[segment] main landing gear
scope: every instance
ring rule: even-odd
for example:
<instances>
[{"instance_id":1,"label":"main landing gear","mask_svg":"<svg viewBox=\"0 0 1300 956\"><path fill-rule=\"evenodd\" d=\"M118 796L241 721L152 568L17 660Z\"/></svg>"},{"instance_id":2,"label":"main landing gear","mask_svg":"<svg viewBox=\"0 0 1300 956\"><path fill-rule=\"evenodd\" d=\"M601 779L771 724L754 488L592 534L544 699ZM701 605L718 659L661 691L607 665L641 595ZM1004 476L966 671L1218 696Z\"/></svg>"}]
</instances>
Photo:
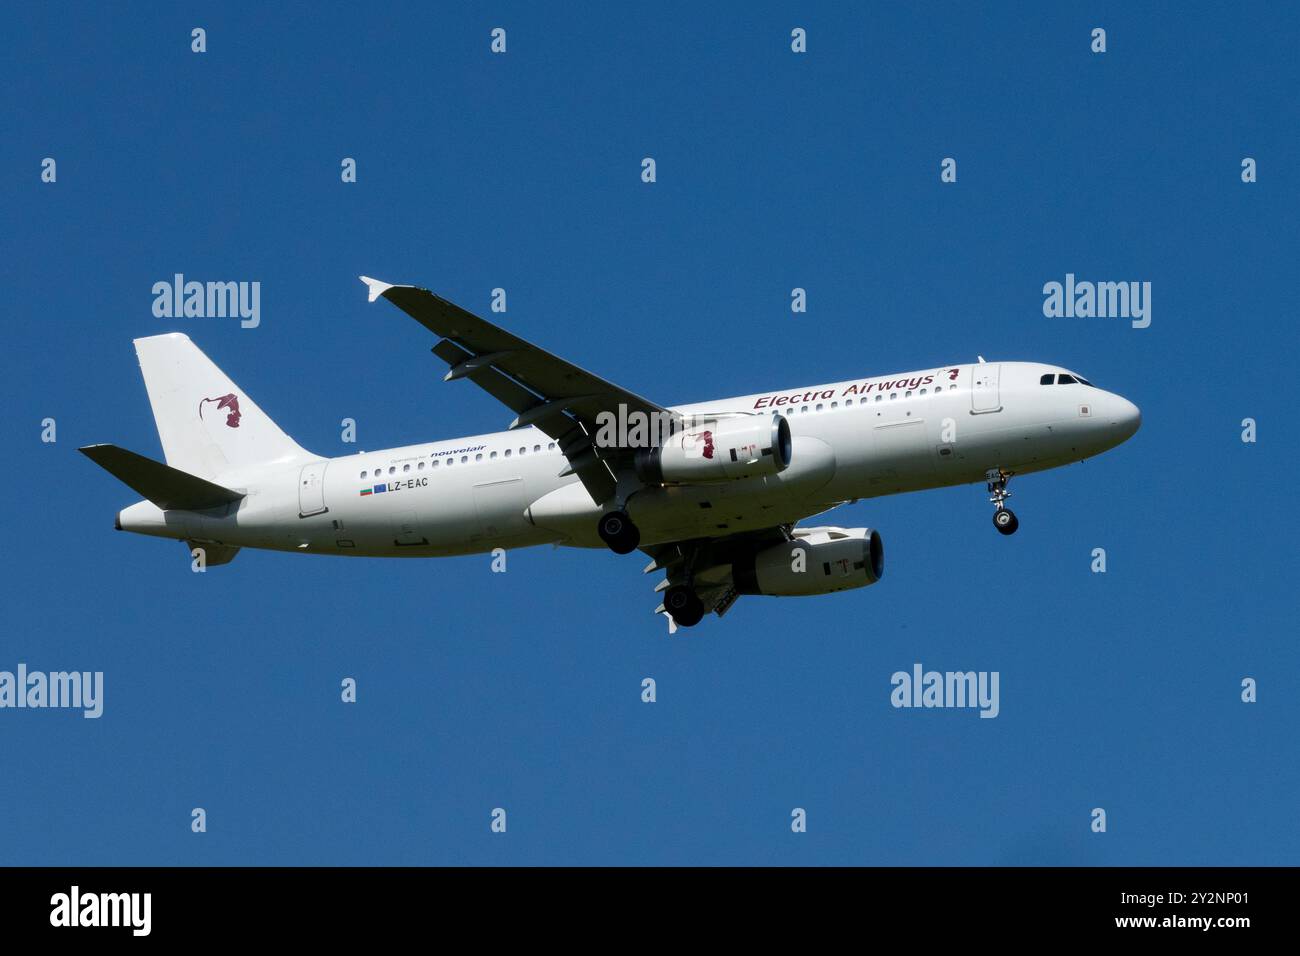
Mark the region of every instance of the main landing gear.
<instances>
[{"instance_id":1,"label":"main landing gear","mask_svg":"<svg viewBox=\"0 0 1300 956\"><path fill-rule=\"evenodd\" d=\"M641 534L625 512L617 510L604 513L598 521L597 533L611 550L618 554L628 554L637 548Z\"/></svg>"},{"instance_id":2,"label":"main landing gear","mask_svg":"<svg viewBox=\"0 0 1300 956\"><path fill-rule=\"evenodd\" d=\"M1018 529L1019 525L1018 519L1013 512L1005 507L1005 500L1011 496L1007 488L1011 474L1000 469L990 469L986 476L988 490L990 494L990 500L995 506L993 521L996 529L1003 535L1011 535Z\"/></svg>"},{"instance_id":3,"label":"main landing gear","mask_svg":"<svg viewBox=\"0 0 1300 956\"><path fill-rule=\"evenodd\" d=\"M666 590L664 598L664 607L678 627L691 627L699 623L705 613L703 603L690 585L678 584L670 587Z\"/></svg>"},{"instance_id":4,"label":"main landing gear","mask_svg":"<svg viewBox=\"0 0 1300 956\"><path fill-rule=\"evenodd\" d=\"M692 627L701 621L705 612L704 604L689 581L689 571L686 583L681 583L668 587L664 595L663 607L677 627ZM627 514L621 510L613 510L602 515L598 521L597 530L599 536L611 550L618 554L627 554L639 547L640 533Z\"/></svg>"}]
</instances>

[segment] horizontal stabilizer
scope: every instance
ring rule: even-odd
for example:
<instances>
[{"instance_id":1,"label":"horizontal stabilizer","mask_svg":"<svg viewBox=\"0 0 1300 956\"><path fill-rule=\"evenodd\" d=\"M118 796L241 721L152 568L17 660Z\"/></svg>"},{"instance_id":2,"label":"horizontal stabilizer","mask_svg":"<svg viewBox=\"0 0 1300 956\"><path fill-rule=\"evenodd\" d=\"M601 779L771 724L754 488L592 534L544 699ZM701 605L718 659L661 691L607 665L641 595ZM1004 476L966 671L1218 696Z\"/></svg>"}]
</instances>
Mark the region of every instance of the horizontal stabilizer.
<instances>
[{"instance_id":1,"label":"horizontal stabilizer","mask_svg":"<svg viewBox=\"0 0 1300 956\"><path fill-rule=\"evenodd\" d=\"M203 510L242 500L243 494L111 444L99 444L79 448L82 453L145 498L164 510Z\"/></svg>"}]
</instances>

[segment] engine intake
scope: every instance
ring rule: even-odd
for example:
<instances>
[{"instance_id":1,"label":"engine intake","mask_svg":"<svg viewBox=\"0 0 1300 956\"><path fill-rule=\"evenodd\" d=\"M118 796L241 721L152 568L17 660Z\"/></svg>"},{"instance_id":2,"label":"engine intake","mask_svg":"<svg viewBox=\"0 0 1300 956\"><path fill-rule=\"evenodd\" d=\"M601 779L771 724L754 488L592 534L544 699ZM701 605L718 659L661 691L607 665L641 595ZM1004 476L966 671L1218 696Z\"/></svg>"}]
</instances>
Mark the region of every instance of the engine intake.
<instances>
[{"instance_id":1,"label":"engine intake","mask_svg":"<svg viewBox=\"0 0 1300 956\"><path fill-rule=\"evenodd\" d=\"M809 596L862 587L876 583L884 572L883 540L877 531L865 528L847 529L832 527L794 529L795 539L751 554L732 564L733 585L738 593L780 596Z\"/></svg>"},{"instance_id":2,"label":"engine intake","mask_svg":"<svg viewBox=\"0 0 1300 956\"><path fill-rule=\"evenodd\" d=\"M748 416L707 421L671 435L661 446L639 450L633 459L638 479L647 484L716 482L777 474L789 466L792 456L792 442L789 422L777 413L770 418Z\"/></svg>"}]
</instances>

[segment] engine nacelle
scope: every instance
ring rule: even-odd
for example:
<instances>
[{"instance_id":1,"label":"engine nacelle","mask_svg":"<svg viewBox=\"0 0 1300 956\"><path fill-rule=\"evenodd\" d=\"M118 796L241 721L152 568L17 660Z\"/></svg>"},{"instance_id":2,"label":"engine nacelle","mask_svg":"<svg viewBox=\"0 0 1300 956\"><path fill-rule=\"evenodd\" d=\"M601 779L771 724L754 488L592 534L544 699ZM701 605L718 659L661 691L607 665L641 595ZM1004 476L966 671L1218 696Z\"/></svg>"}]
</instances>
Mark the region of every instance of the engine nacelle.
<instances>
[{"instance_id":1,"label":"engine nacelle","mask_svg":"<svg viewBox=\"0 0 1300 956\"><path fill-rule=\"evenodd\" d=\"M882 539L877 531L865 528L847 529L832 527L794 529L795 540L770 547L734 563L732 567L733 584L738 593L783 596L818 595L875 584L883 574L884 558Z\"/></svg>"},{"instance_id":2,"label":"engine nacelle","mask_svg":"<svg viewBox=\"0 0 1300 956\"><path fill-rule=\"evenodd\" d=\"M785 417L777 414L770 417L748 416L711 420L674 433L658 447L639 450L634 458L636 474L645 484L717 482L777 474L789 466L792 455L792 442L789 424Z\"/></svg>"}]
</instances>

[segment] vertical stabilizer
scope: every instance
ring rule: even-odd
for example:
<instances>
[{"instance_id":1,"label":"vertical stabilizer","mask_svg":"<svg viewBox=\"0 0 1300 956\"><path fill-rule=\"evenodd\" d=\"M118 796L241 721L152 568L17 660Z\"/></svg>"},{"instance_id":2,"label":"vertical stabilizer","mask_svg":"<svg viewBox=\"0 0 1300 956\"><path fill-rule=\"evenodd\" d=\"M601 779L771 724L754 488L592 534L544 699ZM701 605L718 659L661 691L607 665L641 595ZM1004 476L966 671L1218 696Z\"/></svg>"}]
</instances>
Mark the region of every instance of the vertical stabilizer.
<instances>
[{"instance_id":1,"label":"vertical stabilizer","mask_svg":"<svg viewBox=\"0 0 1300 956\"><path fill-rule=\"evenodd\" d=\"M316 459L290 438L183 333L172 333L136 339L134 343L168 466L211 480L227 470L262 464L289 463Z\"/></svg>"}]
</instances>

